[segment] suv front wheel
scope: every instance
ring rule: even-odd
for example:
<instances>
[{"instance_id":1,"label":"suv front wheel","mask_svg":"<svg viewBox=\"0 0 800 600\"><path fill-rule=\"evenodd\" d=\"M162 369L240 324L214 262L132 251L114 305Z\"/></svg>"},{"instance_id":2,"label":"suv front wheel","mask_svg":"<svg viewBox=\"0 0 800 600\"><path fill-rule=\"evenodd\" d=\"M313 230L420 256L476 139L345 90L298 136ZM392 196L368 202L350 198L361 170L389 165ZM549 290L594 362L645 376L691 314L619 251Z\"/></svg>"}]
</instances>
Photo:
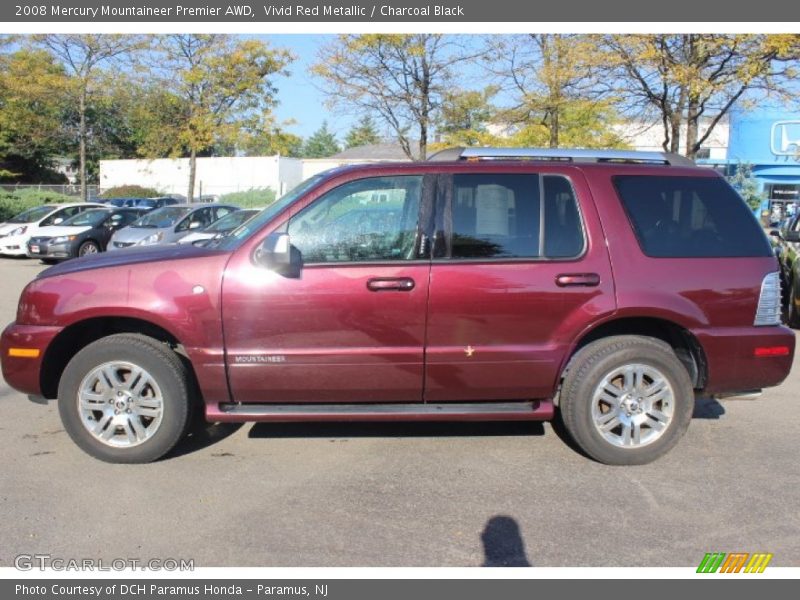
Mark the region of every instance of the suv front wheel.
<instances>
[{"instance_id":1,"label":"suv front wheel","mask_svg":"<svg viewBox=\"0 0 800 600\"><path fill-rule=\"evenodd\" d=\"M152 338L137 334L118 334L103 338L88 345L75 355L66 367L59 384L58 397L59 412L65 429L78 446L94 457L107 462L120 463L143 463L155 460L167 453L183 436L188 422L189 400L186 371L178 356L166 345Z\"/></svg>"},{"instance_id":2,"label":"suv front wheel","mask_svg":"<svg viewBox=\"0 0 800 600\"><path fill-rule=\"evenodd\" d=\"M694 392L688 373L669 345L657 339L640 336L616 336L592 342L577 352L564 378L560 399L560 409L566 429L582 450L599 462L614 465L646 464L662 456L674 446L687 429L693 412Z\"/></svg>"}]
</instances>

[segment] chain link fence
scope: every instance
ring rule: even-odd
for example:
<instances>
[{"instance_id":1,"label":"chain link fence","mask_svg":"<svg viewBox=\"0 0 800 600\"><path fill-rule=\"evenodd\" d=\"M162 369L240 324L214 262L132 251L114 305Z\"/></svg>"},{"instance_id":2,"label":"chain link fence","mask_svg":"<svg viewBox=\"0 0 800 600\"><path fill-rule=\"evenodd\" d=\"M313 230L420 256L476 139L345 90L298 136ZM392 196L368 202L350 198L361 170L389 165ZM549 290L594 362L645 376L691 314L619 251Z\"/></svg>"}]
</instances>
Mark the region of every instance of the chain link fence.
<instances>
[{"instance_id":1,"label":"chain link fence","mask_svg":"<svg viewBox=\"0 0 800 600\"><path fill-rule=\"evenodd\" d=\"M74 197L80 198L81 192L81 186L78 184L0 184L0 191L17 192L23 190L34 190L42 192L52 192ZM101 191L98 185L87 185L87 189L88 201L93 201L98 197Z\"/></svg>"}]
</instances>

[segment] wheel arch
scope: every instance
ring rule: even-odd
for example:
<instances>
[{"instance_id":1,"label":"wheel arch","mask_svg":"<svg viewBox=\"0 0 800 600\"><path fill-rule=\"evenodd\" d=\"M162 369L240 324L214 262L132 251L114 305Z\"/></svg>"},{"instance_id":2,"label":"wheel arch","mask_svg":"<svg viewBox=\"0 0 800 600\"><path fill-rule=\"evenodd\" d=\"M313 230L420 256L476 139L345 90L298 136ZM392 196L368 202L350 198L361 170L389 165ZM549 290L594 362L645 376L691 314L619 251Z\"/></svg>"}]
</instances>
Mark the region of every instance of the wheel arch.
<instances>
[{"instance_id":1,"label":"wheel arch","mask_svg":"<svg viewBox=\"0 0 800 600\"><path fill-rule=\"evenodd\" d=\"M121 333L139 333L157 340L169 346L181 359L189 375L194 391L199 390L193 366L183 350L181 342L175 335L161 326L144 319L125 316L105 316L81 320L66 327L56 336L48 346L43 358L40 373L40 387L43 397L50 399L56 399L60 379L69 361L81 350L93 342L108 336Z\"/></svg>"},{"instance_id":2,"label":"wheel arch","mask_svg":"<svg viewBox=\"0 0 800 600\"><path fill-rule=\"evenodd\" d=\"M690 330L676 322L668 319L649 316L624 316L605 321L582 333L573 345L562 366L560 379L562 379L576 353L587 345L597 340L609 337L623 335L636 335L654 338L663 341L672 347L681 363L687 371L695 389L702 389L707 381L708 365L702 345Z\"/></svg>"}]
</instances>

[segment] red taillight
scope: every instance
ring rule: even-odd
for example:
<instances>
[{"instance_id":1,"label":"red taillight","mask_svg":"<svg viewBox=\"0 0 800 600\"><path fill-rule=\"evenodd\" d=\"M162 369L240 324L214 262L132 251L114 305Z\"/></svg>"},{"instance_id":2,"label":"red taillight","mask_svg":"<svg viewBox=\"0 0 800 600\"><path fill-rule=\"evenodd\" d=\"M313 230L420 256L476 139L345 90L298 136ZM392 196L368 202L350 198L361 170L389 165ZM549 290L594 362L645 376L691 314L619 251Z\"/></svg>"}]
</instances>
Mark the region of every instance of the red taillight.
<instances>
[{"instance_id":1,"label":"red taillight","mask_svg":"<svg viewBox=\"0 0 800 600\"><path fill-rule=\"evenodd\" d=\"M772 346L768 347L759 347L755 348L754 353L754 357L763 357L786 356L790 355L790 348L787 346Z\"/></svg>"}]
</instances>

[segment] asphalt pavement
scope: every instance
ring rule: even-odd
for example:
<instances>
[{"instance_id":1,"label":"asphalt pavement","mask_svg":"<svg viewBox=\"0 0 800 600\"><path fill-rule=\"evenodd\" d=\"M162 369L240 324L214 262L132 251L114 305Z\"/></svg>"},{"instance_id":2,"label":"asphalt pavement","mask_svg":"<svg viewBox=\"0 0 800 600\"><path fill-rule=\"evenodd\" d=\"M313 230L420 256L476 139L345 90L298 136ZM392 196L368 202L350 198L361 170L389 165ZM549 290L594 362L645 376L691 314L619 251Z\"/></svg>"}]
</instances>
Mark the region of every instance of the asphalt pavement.
<instances>
[{"instance_id":1,"label":"asphalt pavement","mask_svg":"<svg viewBox=\"0 0 800 600\"><path fill-rule=\"evenodd\" d=\"M66 559L193 559L197 566L696 566L707 552L772 552L772 566L800 566L800 462L798 456L800 365L785 383L752 401L700 399L689 432L672 452L654 464L638 467L606 467L584 457L566 443L559 427L547 424L252 424L199 428L164 460L148 465L108 465L83 454L64 433L55 404L36 405L0 381L0 566L11 566L19 554L45 554ZM0 258L0 322L3 326L14 318L19 291L42 267L32 260Z\"/></svg>"}]
</instances>

